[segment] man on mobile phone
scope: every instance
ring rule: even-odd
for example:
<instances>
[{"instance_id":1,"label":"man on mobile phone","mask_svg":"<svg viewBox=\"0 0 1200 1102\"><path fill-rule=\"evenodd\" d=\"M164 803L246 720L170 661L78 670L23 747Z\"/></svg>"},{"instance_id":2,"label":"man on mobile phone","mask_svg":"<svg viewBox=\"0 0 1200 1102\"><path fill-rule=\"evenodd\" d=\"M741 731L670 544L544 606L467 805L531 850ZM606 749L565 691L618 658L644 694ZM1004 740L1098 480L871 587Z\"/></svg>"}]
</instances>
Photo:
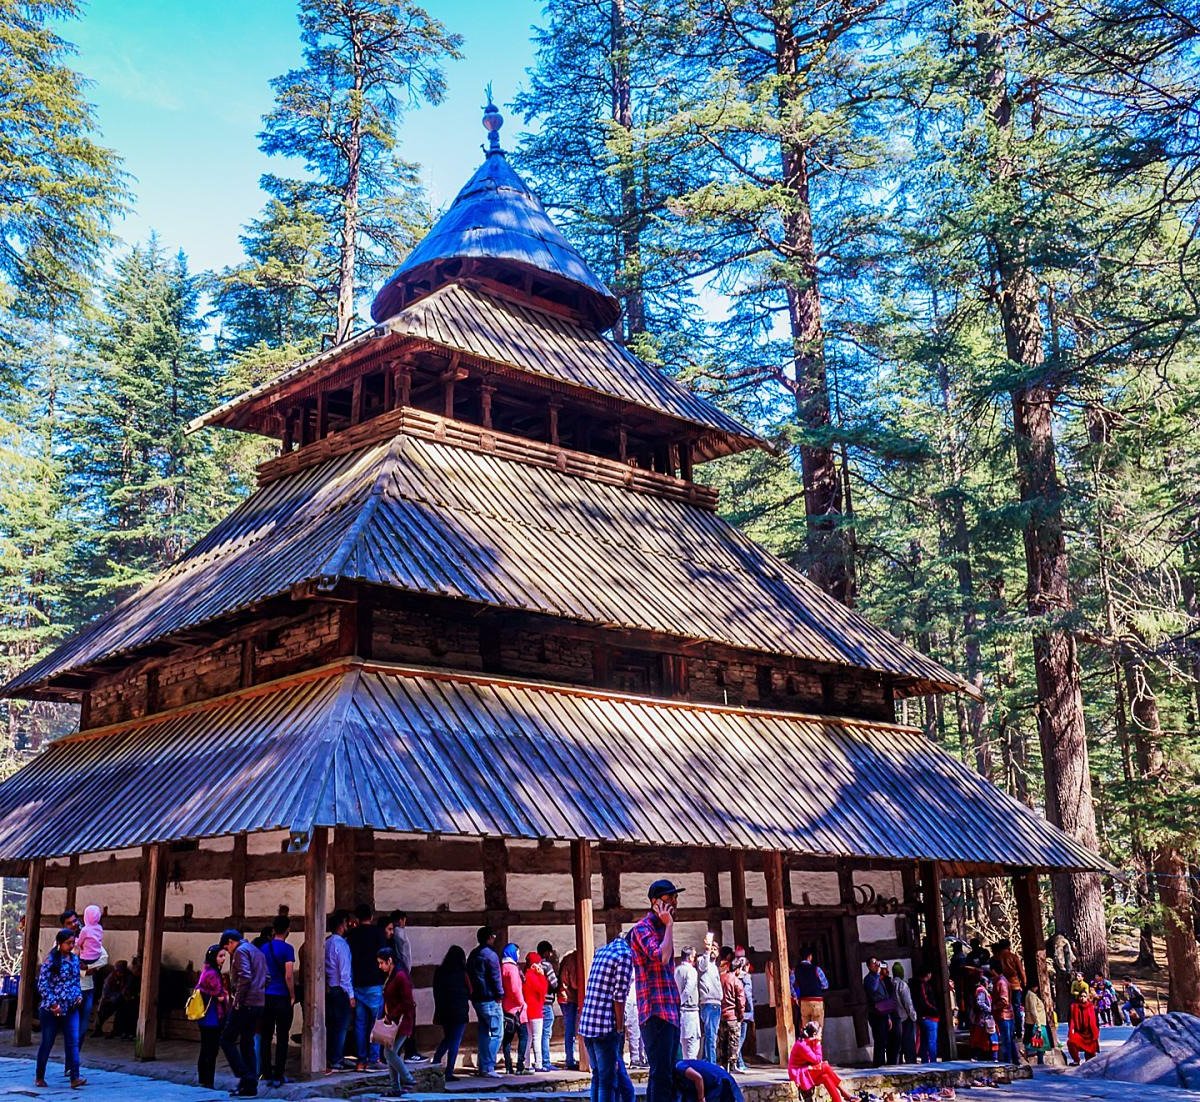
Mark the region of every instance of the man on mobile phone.
<instances>
[{"instance_id":1,"label":"man on mobile phone","mask_svg":"<svg viewBox=\"0 0 1200 1102\"><path fill-rule=\"evenodd\" d=\"M674 1074L676 1051L680 1042L680 998L673 974L673 922L680 890L670 880L656 880L649 889L650 912L631 930L630 939L637 990L638 1013L649 1070L646 1102L675 1102Z\"/></svg>"}]
</instances>

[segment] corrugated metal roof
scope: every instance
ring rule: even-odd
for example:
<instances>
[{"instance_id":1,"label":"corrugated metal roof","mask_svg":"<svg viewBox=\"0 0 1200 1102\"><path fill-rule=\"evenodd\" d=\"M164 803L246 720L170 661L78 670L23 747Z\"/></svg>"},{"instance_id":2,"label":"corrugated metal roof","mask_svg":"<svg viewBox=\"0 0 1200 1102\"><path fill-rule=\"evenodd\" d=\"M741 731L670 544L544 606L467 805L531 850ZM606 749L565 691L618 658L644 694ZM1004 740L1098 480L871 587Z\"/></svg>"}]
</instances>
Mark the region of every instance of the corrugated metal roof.
<instances>
[{"instance_id":1,"label":"corrugated metal roof","mask_svg":"<svg viewBox=\"0 0 1200 1102\"><path fill-rule=\"evenodd\" d=\"M617 627L637 628L828 663L870 669L919 684L923 691L967 688L956 675L825 594L796 570L761 549L731 525L703 508L401 433L394 439L288 475L258 491L196 545L177 565L8 684L7 693L27 690L67 671L123 653L291 590L298 583L352 580Z\"/></svg>"},{"instance_id":2,"label":"corrugated metal roof","mask_svg":"<svg viewBox=\"0 0 1200 1102\"><path fill-rule=\"evenodd\" d=\"M617 397L740 440L742 448L766 444L760 437L711 403L615 342L564 317L557 317L527 305L457 283L442 288L401 311L386 323L391 330L492 363ZM738 448L717 448L721 454Z\"/></svg>"},{"instance_id":3,"label":"corrugated metal roof","mask_svg":"<svg viewBox=\"0 0 1200 1102\"><path fill-rule=\"evenodd\" d=\"M25 859L248 831L339 825L411 833L773 849L812 855L978 863L1037 868L1105 868L1103 861L926 740L918 731L905 727L607 695L531 682L350 662L300 682L286 681L152 720L58 741L0 786L0 859ZM698 782L693 766L697 760L723 764Z\"/></svg>"},{"instance_id":4,"label":"corrugated metal roof","mask_svg":"<svg viewBox=\"0 0 1200 1102\"><path fill-rule=\"evenodd\" d=\"M619 303L552 222L541 203L507 161L501 150L490 153L447 210L375 297L370 313L378 323L387 320L413 297L412 285L428 278L432 267L451 258L495 261L499 278L526 269L537 272L541 277L571 285L583 301L591 318L602 328L612 325L620 313Z\"/></svg>"}]
</instances>

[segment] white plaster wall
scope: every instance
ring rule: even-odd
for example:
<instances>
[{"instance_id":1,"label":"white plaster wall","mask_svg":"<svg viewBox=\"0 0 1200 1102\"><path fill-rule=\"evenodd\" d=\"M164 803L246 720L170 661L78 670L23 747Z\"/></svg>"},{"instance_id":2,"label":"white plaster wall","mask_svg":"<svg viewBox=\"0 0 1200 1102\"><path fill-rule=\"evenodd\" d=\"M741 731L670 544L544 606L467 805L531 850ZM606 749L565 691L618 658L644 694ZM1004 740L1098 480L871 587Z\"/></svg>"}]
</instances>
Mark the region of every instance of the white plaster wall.
<instances>
[{"instance_id":1,"label":"white plaster wall","mask_svg":"<svg viewBox=\"0 0 1200 1102\"><path fill-rule=\"evenodd\" d=\"M698 951L702 951L704 937L707 932L707 925L703 923L696 923L680 922L675 925L674 940L676 955L684 946L690 946Z\"/></svg>"},{"instance_id":2,"label":"white plaster wall","mask_svg":"<svg viewBox=\"0 0 1200 1102\"><path fill-rule=\"evenodd\" d=\"M222 836L214 838L204 839L199 842L199 849L203 851L216 852L232 852L234 845L234 840L233 836Z\"/></svg>"},{"instance_id":3,"label":"white plaster wall","mask_svg":"<svg viewBox=\"0 0 1200 1102\"><path fill-rule=\"evenodd\" d=\"M857 917L858 932L860 941L865 942L885 941L894 940L897 936L897 917L892 915L876 915L864 914Z\"/></svg>"},{"instance_id":4,"label":"white plaster wall","mask_svg":"<svg viewBox=\"0 0 1200 1102\"><path fill-rule=\"evenodd\" d=\"M748 934L750 945L757 952L767 952L770 948L770 928L769 921L764 918L756 918L748 921Z\"/></svg>"},{"instance_id":5,"label":"white plaster wall","mask_svg":"<svg viewBox=\"0 0 1200 1102\"><path fill-rule=\"evenodd\" d=\"M407 927L414 965L435 965L440 963L451 945L458 944L468 953L476 946L476 927L467 927L456 925L446 925L437 927L411 926Z\"/></svg>"},{"instance_id":6,"label":"white plaster wall","mask_svg":"<svg viewBox=\"0 0 1200 1102\"><path fill-rule=\"evenodd\" d=\"M288 832L284 831L255 832L247 835L247 853L256 855L269 854L282 854L282 848L289 838Z\"/></svg>"},{"instance_id":7,"label":"white plaster wall","mask_svg":"<svg viewBox=\"0 0 1200 1102\"><path fill-rule=\"evenodd\" d=\"M745 873L745 888L748 906L765 906L767 901L765 876L762 872L750 870ZM732 874L728 872L721 872L718 876L720 888L720 901L723 906L732 906L733 901L732 888Z\"/></svg>"},{"instance_id":8,"label":"white plaster wall","mask_svg":"<svg viewBox=\"0 0 1200 1102\"><path fill-rule=\"evenodd\" d=\"M482 871L418 871L390 869L376 870L374 883L377 906L382 908L421 911L435 911L445 906L451 911L479 910L484 908L484 880Z\"/></svg>"},{"instance_id":9,"label":"white plaster wall","mask_svg":"<svg viewBox=\"0 0 1200 1102\"><path fill-rule=\"evenodd\" d=\"M838 876L836 872L790 870L790 877L792 901L799 905L805 904L805 895L809 905L836 905L841 903Z\"/></svg>"},{"instance_id":10,"label":"white plaster wall","mask_svg":"<svg viewBox=\"0 0 1200 1102\"><path fill-rule=\"evenodd\" d=\"M280 905L288 906L290 914L298 916L304 914L304 901L305 881L303 876L263 881L248 881L245 890L245 911L246 915L272 916L278 913ZM225 913L229 913L227 904Z\"/></svg>"},{"instance_id":11,"label":"white plaster wall","mask_svg":"<svg viewBox=\"0 0 1200 1102\"><path fill-rule=\"evenodd\" d=\"M197 919L220 919L230 915L232 902L232 886L230 880L183 880L179 887L169 883L165 894L165 914L169 917L183 916L187 905L191 904L193 917Z\"/></svg>"},{"instance_id":12,"label":"white plaster wall","mask_svg":"<svg viewBox=\"0 0 1200 1102\"><path fill-rule=\"evenodd\" d=\"M220 936L210 933L166 931L163 937L163 950L162 963L164 968L183 970L190 966L197 972L201 966L207 950ZM136 951L136 935L134 935L134 946Z\"/></svg>"},{"instance_id":13,"label":"white plaster wall","mask_svg":"<svg viewBox=\"0 0 1200 1102\"><path fill-rule=\"evenodd\" d=\"M132 848L112 851L103 851L79 855L79 864L91 864L112 859L133 858L140 858L141 854L140 848Z\"/></svg>"},{"instance_id":14,"label":"white plaster wall","mask_svg":"<svg viewBox=\"0 0 1200 1102\"><path fill-rule=\"evenodd\" d=\"M44 887L42 901L42 912L44 920L56 923L60 914L66 907L67 892L65 887Z\"/></svg>"},{"instance_id":15,"label":"white plaster wall","mask_svg":"<svg viewBox=\"0 0 1200 1102\"><path fill-rule=\"evenodd\" d=\"M903 899L903 880L900 872L893 870L858 870L853 873L853 881L856 886L862 885L872 887L878 897Z\"/></svg>"},{"instance_id":16,"label":"white plaster wall","mask_svg":"<svg viewBox=\"0 0 1200 1102\"><path fill-rule=\"evenodd\" d=\"M507 899L510 910L540 910L545 902L551 902L557 910L573 910L573 884L571 876L566 874L509 873L507 877Z\"/></svg>"}]
</instances>

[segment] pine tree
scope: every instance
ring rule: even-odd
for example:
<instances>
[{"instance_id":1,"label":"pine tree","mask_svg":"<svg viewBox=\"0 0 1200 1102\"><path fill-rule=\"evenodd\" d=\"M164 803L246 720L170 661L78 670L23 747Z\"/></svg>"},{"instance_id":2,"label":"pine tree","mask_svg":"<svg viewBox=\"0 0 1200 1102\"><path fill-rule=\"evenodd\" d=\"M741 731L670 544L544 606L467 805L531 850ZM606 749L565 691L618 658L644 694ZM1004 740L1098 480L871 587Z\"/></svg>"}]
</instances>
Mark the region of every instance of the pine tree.
<instances>
[{"instance_id":1,"label":"pine tree","mask_svg":"<svg viewBox=\"0 0 1200 1102\"><path fill-rule=\"evenodd\" d=\"M0 166L0 279L16 294L7 307L29 317L59 317L87 291L87 280L108 237L109 222L124 197L116 155L94 142L92 110L84 97L84 79L64 62L72 48L53 29L55 23L79 14L75 0L5 0L0 5Z\"/></svg>"},{"instance_id":2,"label":"pine tree","mask_svg":"<svg viewBox=\"0 0 1200 1102\"><path fill-rule=\"evenodd\" d=\"M336 242L337 260L335 340L341 342L354 326L356 288L391 271L413 242L423 219L415 168L397 155L397 128L406 107L421 101L438 104L444 95L443 62L459 56L460 38L410 0L302 0L299 15L304 65L272 80L276 106L265 118L260 141L263 152L302 160L309 176L300 182L267 175L263 187L279 202L299 200L306 211L323 221Z\"/></svg>"},{"instance_id":3,"label":"pine tree","mask_svg":"<svg viewBox=\"0 0 1200 1102\"><path fill-rule=\"evenodd\" d=\"M96 318L82 329L79 343L87 360L71 407L69 428L71 479L88 537L76 549L84 564L81 573L91 580L80 612L91 612L144 581L178 557L228 505L240 488L229 474L222 475L202 439L185 436L187 423L214 404L211 356L201 348L200 281L189 273L182 253L170 258L155 238L144 246L136 246L116 262Z\"/></svg>"}]
</instances>

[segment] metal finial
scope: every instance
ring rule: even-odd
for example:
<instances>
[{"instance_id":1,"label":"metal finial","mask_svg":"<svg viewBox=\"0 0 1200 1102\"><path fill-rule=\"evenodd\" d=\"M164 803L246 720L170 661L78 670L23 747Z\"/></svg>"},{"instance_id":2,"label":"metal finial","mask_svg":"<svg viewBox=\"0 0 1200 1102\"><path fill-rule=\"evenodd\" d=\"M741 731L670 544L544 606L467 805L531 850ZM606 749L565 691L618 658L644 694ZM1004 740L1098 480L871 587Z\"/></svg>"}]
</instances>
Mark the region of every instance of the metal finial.
<instances>
[{"instance_id":1,"label":"metal finial","mask_svg":"<svg viewBox=\"0 0 1200 1102\"><path fill-rule=\"evenodd\" d=\"M491 83L489 82L484 90L487 102L484 108L483 125L489 135L487 152L489 156L494 153L499 154L503 152L500 146L499 132L503 124L503 117L494 103Z\"/></svg>"}]
</instances>

